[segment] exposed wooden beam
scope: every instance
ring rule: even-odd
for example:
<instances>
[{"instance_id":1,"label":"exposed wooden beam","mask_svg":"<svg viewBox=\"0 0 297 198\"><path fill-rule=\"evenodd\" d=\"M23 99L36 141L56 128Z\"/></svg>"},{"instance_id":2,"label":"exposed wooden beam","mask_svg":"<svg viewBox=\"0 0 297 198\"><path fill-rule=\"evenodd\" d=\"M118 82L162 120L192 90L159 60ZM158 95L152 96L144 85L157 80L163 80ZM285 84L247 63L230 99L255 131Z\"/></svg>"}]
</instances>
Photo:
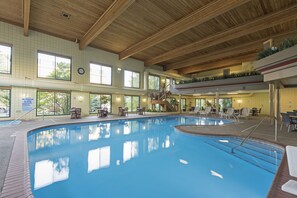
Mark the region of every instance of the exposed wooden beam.
<instances>
[{"instance_id":1,"label":"exposed wooden beam","mask_svg":"<svg viewBox=\"0 0 297 198\"><path fill-rule=\"evenodd\" d=\"M159 43L181 33L196 26L233 9L237 7L250 1L251 0L215 0L190 14L171 24L158 32L139 42L126 49L120 53L120 61L127 58L146 49Z\"/></svg>"},{"instance_id":2,"label":"exposed wooden beam","mask_svg":"<svg viewBox=\"0 0 297 198\"><path fill-rule=\"evenodd\" d=\"M256 59L256 53L251 53L249 54L243 55L235 57L225 59L213 62L211 62L199 65L189 67L178 70L179 72L179 74L184 74L182 75L194 73L211 70L224 68L237 65L242 64L242 62L252 61Z\"/></svg>"},{"instance_id":3,"label":"exposed wooden beam","mask_svg":"<svg viewBox=\"0 0 297 198\"><path fill-rule=\"evenodd\" d=\"M83 49L89 44L102 32L119 16L136 0L115 0L103 14L93 25L82 38L79 44L79 49Z\"/></svg>"},{"instance_id":4,"label":"exposed wooden beam","mask_svg":"<svg viewBox=\"0 0 297 198\"><path fill-rule=\"evenodd\" d=\"M218 50L213 52L187 59L183 61L174 63L167 66L166 65L166 70L177 69L185 68L186 67L193 66L208 62L233 56L243 54L250 53L254 52L255 53L262 47L262 43L264 40L262 39L261 41L257 40L257 41L250 42L239 46L235 46L223 49L224 50Z\"/></svg>"},{"instance_id":5,"label":"exposed wooden beam","mask_svg":"<svg viewBox=\"0 0 297 198\"><path fill-rule=\"evenodd\" d=\"M28 36L29 34L29 29L30 13L30 8L31 0L23 0L23 15L24 31L23 29L24 36Z\"/></svg>"},{"instance_id":6,"label":"exposed wooden beam","mask_svg":"<svg viewBox=\"0 0 297 198\"><path fill-rule=\"evenodd\" d=\"M144 62L146 66L147 66L159 63L168 60L187 54L200 50L225 42L265 29L269 28L274 26L297 18L297 4L286 9L264 16L252 21L229 29L225 31L205 38L187 45L185 45L160 55L154 57Z\"/></svg>"}]
</instances>

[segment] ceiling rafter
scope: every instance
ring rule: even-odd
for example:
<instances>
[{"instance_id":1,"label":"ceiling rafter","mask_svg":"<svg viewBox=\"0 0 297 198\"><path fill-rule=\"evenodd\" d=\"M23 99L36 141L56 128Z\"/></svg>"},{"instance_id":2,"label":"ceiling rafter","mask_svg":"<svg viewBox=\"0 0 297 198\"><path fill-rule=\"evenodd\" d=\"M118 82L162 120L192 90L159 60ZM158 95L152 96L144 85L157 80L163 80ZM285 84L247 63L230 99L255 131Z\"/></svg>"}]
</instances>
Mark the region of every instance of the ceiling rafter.
<instances>
[{"instance_id":1,"label":"ceiling rafter","mask_svg":"<svg viewBox=\"0 0 297 198\"><path fill-rule=\"evenodd\" d=\"M23 0L23 19L24 31L23 29L24 36L29 36L29 30L30 14L31 0Z\"/></svg>"},{"instance_id":2,"label":"ceiling rafter","mask_svg":"<svg viewBox=\"0 0 297 198\"><path fill-rule=\"evenodd\" d=\"M261 30L266 29L285 22L293 20L297 18L297 14L296 9L297 9L297 5L295 5L290 7L274 13L264 16L252 21L229 29L223 32L218 33L187 45L185 45L160 55L154 57L145 61L145 65L147 66L159 63L168 60L187 54L200 50L225 42L256 32Z\"/></svg>"},{"instance_id":3,"label":"ceiling rafter","mask_svg":"<svg viewBox=\"0 0 297 198\"><path fill-rule=\"evenodd\" d=\"M198 65L203 63L212 61L228 57L231 57L235 55L243 54L251 52L256 52L260 49L262 45L261 41L265 41L262 38L261 40L250 42L247 43L239 46L235 46L227 48L221 50L213 51L213 52L187 59L188 60L181 61L176 63L170 64L166 66L166 70L179 69L187 67L192 66Z\"/></svg>"},{"instance_id":4,"label":"ceiling rafter","mask_svg":"<svg viewBox=\"0 0 297 198\"><path fill-rule=\"evenodd\" d=\"M115 0L109 7L102 15L85 34L80 41L79 45L79 49L83 49L87 46L101 33L118 17L136 0Z\"/></svg>"},{"instance_id":5,"label":"ceiling rafter","mask_svg":"<svg viewBox=\"0 0 297 198\"><path fill-rule=\"evenodd\" d=\"M246 62L255 60L256 54L257 53L251 53L247 54L225 59L213 62L211 62L199 65L187 67L188 68L183 68L179 70L179 74L185 75L188 74L211 70L224 68L234 66L241 64L243 63L241 62Z\"/></svg>"},{"instance_id":6,"label":"ceiling rafter","mask_svg":"<svg viewBox=\"0 0 297 198\"><path fill-rule=\"evenodd\" d=\"M120 61L142 51L159 43L181 33L196 26L231 10L237 7L250 1L250 0L217 0L208 4L186 16L175 22L167 26L158 32L139 42L126 49L120 53Z\"/></svg>"}]
</instances>

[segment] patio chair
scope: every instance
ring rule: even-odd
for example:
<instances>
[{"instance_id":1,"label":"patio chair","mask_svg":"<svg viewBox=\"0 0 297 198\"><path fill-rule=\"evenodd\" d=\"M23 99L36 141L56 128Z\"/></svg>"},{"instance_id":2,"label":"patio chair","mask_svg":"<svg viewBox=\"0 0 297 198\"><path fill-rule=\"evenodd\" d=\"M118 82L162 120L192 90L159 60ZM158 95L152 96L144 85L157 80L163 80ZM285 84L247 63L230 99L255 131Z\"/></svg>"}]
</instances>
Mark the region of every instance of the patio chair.
<instances>
[{"instance_id":1,"label":"patio chair","mask_svg":"<svg viewBox=\"0 0 297 198\"><path fill-rule=\"evenodd\" d=\"M280 113L282 118L281 127L280 125L280 129L281 131L284 123L288 129L287 132L290 132L291 126L294 126L296 123L297 125L297 123L293 122L291 118L290 120L289 114L285 113Z\"/></svg>"},{"instance_id":2,"label":"patio chair","mask_svg":"<svg viewBox=\"0 0 297 198\"><path fill-rule=\"evenodd\" d=\"M250 109L248 108L243 108L241 112L242 113L238 115L238 118L247 118L245 119L249 118L250 113Z\"/></svg>"},{"instance_id":3,"label":"patio chair","mask_svg":"<svg viewBox=\"0 0 297 198\"><path fill-rule=\"evenodd\" d=\"M297 178L297 147L293 146L286 146L286 151L288 164L289 172L290 176ZM294 195L297 195L297 181L293 180L289 180L289 181L282 185L281 190L290 193Z\"/></svg>"},{"instance_id":4,"label":"patio chair","mask_svg":"<svg viewBox=\"0 0 297 198\"><path fill-rule=\"evenodd\" d=\"M235 118L234 113L234 108L228 108L226 112L227 113L223 113L222 117L226 117L228 119L232 118L231 117Z\"/></svg>"},{"instance_id":5,"label":"patio chair","mask_svg":"<svg viewBox=\"0 0 297 198\"><path fill-rule=\"evenodd\" d=\"M199 111L200 116L201 115L205 115L206 116L210 114L211 113L211 109L213 108L209 107L206 107L204 111Z\"/></svg>"},{"instance_id":6,"label":"patio chair","mask_svg":"<svg viewBox=\"0 0 297 198\"><path fill-rule=\"evenodd\" d=\"M199 108L200 110L199 106L196 106L193 111L188 112L191 114L198 114L199 112Z\"/></svg>"}]
</instances>

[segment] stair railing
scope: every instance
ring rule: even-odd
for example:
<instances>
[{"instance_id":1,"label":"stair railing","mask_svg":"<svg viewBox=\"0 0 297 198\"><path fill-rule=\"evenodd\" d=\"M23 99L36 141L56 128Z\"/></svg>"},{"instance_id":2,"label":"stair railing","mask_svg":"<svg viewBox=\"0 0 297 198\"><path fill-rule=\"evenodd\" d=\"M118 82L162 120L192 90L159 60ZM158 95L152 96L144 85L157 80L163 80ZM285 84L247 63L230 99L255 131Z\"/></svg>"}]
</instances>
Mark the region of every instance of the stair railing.
<instances>
[{"instance_id":1,"label":"stair railing","mask_svg":"<svg viewBox=\"0 0 297 198\"><path fill-rule=\"evenodd\" d=\"M240 144L236 146L231 149L231 153L234 153L234 150L238 148L239 147L243 146L244 143L248 140L251 135L263 122L266 118L263 119L257 124L247 128L241 131L242 132L244 132L248 130L253 128L253 130L251 130L251 132L244 138Z\"/></svg>"},{"instance_id":2,"label":"stair railing","mask_svg":"<svg viewBox=\"0 0 297 198\"><path fill-rule=\"evenodd\" d=\"M14 120L9 123L9 124L13 124L15 122L19 120L26 115L30 113L34 110L38 108L36 107L27 112L21 115ZM44 121L44 110L42 107L43 112L42 117Z\"/></svg>"}]
</instances>

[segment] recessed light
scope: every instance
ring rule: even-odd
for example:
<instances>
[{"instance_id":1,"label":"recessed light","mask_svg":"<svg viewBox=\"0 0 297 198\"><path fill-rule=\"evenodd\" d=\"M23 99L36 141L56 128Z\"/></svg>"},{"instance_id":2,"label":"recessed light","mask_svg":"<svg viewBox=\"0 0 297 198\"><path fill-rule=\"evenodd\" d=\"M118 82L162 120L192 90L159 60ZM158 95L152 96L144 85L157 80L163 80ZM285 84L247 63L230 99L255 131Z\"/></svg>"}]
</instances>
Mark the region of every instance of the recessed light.
<instances>
[{"instance_id":1,"label":"recessed light","mask_svg":"<svg viewBox=\"0 0 297 198\"><path fill-rule=\"evenodd\" d=\"M61 12L61 16L65 18L70 19L71 16L72 15L63 11Z\"/></svg>"}]
</instances>

